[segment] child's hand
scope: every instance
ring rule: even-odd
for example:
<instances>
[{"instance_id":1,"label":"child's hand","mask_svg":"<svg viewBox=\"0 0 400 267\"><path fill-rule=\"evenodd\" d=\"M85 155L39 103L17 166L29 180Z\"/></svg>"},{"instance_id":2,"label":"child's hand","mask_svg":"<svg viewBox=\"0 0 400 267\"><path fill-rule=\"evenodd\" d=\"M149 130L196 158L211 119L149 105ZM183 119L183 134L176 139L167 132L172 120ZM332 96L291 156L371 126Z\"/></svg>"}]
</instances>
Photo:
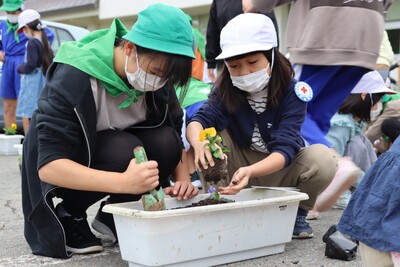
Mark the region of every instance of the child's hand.
<instances>
[{"instance_id":1,"label":"child's hand","mask_svg":"<svg viewBox=\"0 0 400 267\"><path fill-rule=\"evenodd\" d=\"M135 158L131 160L129 165L127 169L123 174L122 184L121 186L124 193L137 194L141 194L151 190L155 188L159 185L159 175L158 164L156 161L152 160L138 164Z\"/></svg>"},{"instance_id":2,"label":"child's hand","mask_svg":"<svg viewBox=\"0 0 400 267\"><path fill-rule=\"evenodd\" d=\"M205 146L205 145L208 141L206 140L204 141L199 141L195 143L197 144L193 144L194 154L195 158L194 159L195 166L198 171L201 171L202 166L203 169L208 169L209 164L212 168L215 164L210 149ZM201 167L200 168L200 163L201 165Z\"/></svg>"},{"instance_id":3,"label":"child's hand","mask_svg":"<svg viewBox=\"0 0 400 267\"><path fill-rule=\"evenodd\" d=\"M221 194L233 195L237 193L248 185L249 180L251 176L251 172L249 167L241 167L235 172L233 176L230 184L226 187L220 187L219 189Z\"/></svg>"},{"instance_id":4,"label":"child's hand","mask_svg":"<svg viewBox=\"0 0 400 267\"><path fill-rule=\"evenodd\" d=\"M164 191L166 195L170 195L171 197L175 197L179 200L185 199L184 200L191 198L195 196L199 193L199 189L191 184L190 180L188 181L176 181L176 182L173 187L168 187L164 189Z\"/></svg>"}]
</instances>

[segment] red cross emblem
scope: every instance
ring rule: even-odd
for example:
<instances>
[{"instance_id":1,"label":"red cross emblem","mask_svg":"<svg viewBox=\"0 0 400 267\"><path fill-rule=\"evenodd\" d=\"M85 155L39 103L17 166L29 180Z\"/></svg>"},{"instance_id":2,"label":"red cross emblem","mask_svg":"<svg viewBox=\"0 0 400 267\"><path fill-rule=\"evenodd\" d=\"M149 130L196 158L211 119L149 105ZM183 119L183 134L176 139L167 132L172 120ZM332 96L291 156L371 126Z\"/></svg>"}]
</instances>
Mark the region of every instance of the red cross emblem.
<instances>
[{"instance_id":1,"label":"red cross emblem","mask_svg":"<svg viewBox=\"0 0 400 267\"><path fill-rule=\"evenodd\" d=\"M303 86L300 90L305 94L308 90Z\"/></svg>"}]
</instances>

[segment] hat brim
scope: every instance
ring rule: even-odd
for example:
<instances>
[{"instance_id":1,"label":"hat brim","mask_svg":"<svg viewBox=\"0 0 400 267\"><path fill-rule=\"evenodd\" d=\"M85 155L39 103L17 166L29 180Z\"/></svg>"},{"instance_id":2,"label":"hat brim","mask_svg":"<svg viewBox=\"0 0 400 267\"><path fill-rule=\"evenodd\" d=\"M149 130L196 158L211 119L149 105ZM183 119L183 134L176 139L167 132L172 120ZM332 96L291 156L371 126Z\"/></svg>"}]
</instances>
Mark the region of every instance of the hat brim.
<instances>
[{"instance_id":1,"label":"hat brim","mask_svg":"<svg viewBox=\"0 0 400 267\"><path fill-rule=\"evenodd\" d=\"M22 24L21 26L20 24L17 30L18 33L22 33L23 31L22 27L23 28L25 25L26 27L26 24Z\"/></svg>"},{"instance_id":2,"label":"hat brim","mask_svg":"<svg viewBox=\"0 0 400 267\"><path fill-rule=\"evenodd\" d=\"M174 45L171 45L171 42L165 41L161 39L155 40L153 38L149 37L144 34L139 34L135 32L130 31L122 37L122 38L127 40L142 47L158 51L177 55L181 55L189 57L195 59L195 57L191 42L190 46L186 44L174 43Z\"/></svg>"},{"instance_id":3,"label":"hat brim","mask_svg":"<svg viewBox=\"0 0 400 267\"><path fill-rule=\"evenodd\" d=\"M3 10L7 12L13 12L18 10L21 9L21 5L17 4L4 4L4 5L0 7L0 10Z\"/></svg>"},{"instance_id":4,"label":"hat brim","mask_svg":"<svg viewBox=\"0 0 400 267\"><path fill-rule=\"evenodd\" d=\"M386 85L384 89L383 87L376 90L373 90L375 91L371 93L373 94L379 93L392 94L396 94L397 92L388 88L387 89Z\"/></svg>"},{"instance_id":5,"label":"hat brim","mask_svg":"<svg viewBox=\"0 0 400 267\"><path fill-rule=\"evenodd\" d=\"M362 90L361 87L357 90L353 90L352 89L351 94L358 94L367 93L376 94L380 93L391 94L396 94L397 92L386 87L386 86L382 86L380 87L368 92L365 91L367 90Z\"/></svg>"},{"instance_id":6,"label":"hat brim","mask_svg":"<svg viewBox=\"0 0 400 267\"><path fill-rule=\"evenodd\" d=\"M223 52L214 59L218 60L225 59L253 52L260 51L267 51L273 48L274 47L271 43L271 45L251 45L248 44L244 45L238 45L232 46L222 51Z\"/></svg>"}]
</instances>

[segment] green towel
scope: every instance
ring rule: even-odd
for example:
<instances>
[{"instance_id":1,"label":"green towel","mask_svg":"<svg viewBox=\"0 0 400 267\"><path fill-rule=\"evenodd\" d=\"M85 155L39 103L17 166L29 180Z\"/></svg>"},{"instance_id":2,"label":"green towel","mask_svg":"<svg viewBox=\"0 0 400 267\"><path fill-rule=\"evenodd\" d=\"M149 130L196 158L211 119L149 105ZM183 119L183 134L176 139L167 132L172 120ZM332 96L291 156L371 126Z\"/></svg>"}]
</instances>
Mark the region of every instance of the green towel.
<instances>
[{"instance_id":1,"label":"green towel","mask_svg":"<svg viewBox=\"0 0 400 267\"><path fill-rule=\"evenodd\" d=\"M77 68L99 80L107 91L113 96L117 96L123 93L127 95L127 99L119 105L120 109L128 107L132 102L136 102L139 96L143 95L143 92L128 87L126 83L115 73L113 60L114 56L114 43L117 38L122 38L127 32L125 27L119 19L115 19L110 28L95 31L89 34L78 41L63 43L59 49L54 60L55 62L67 64Z\"/></svg>"}]
</instances>

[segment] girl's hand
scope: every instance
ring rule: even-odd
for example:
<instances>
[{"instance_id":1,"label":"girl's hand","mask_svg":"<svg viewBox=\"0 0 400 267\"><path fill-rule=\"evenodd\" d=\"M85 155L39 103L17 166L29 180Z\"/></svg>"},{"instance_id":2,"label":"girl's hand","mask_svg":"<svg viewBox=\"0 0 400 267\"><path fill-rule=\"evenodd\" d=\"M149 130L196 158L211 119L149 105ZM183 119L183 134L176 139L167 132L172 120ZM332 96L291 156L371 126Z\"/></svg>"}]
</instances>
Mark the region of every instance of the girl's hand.
<instances>
[{"instance_id":1,"label":"girl's hand","mask_svg":"<svg viewBox=\"0 0 400 267\"><path fill-rule=\"evenodd\" d=\"M236 194L241 190L247 186L250 178L251 178L251 172L250 167L241 167L235 172L233 176L230 184L226 187L220 187L220 193L223 194L232 195Z\"/></svg>"},{"instance_id":2,"label":"girl's hand","mask_svg":"<svg viewBox=\"0 0 400 267\"><path fill-rule=\"evenodd\" d=\"M190 179L189 181L176 181L176 182L173 187L168 187L164 189L165 194L172 196L170 197L175 197L179 200L185 199L184 200L191 198L195 196L199 193L199 189L191 184L191 183Z\"/></svg>"},{"instance_id":3,"label":"girl's hand","mask_svg":"<svg viewBox=\"0 0 400 267\"><path fill-rule=\"evenodd\" d=\"M0 60L1 62L5 62L5 53L2 51L0 51Z\"/></svg>"},{"instance_id":4,"label":"girl's hand","mask_svg":"<svg viewBox=\"0 0 400 267\"><path fill-rule=\"evenodd\" d=\"M138 194L142 194L151 190L155 188L159 185L159 175L158 164L156 161L152 160L138 164L135 158L131 160L127 170L123 173L122 186L123 193Z\"/></svg>"},{"instance_id":5,"label":"girl's hand","mask_svg":"<svg viewBox=\"0 0 400 267\"><path fill-rule=\"evenodd\" d=\"M198 141L194 144L192 145L194 150L194 160L195 166L198 171L201 171L200 165L200 163L203 169L207 169L209 164L212 168L215 164L212 155L211 151L205 145L208 141L204 140L206 141Z\"/></svg>"}]
</instances>

